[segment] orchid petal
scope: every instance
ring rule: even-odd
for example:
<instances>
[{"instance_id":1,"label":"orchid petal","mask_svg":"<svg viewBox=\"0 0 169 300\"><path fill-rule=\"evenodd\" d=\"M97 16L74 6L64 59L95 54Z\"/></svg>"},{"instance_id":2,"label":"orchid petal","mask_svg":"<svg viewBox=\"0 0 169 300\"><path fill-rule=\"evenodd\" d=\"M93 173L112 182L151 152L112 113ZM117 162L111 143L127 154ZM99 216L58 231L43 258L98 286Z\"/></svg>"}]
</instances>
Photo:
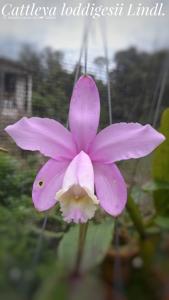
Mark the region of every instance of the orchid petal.
<instances>
[{"instance_id":1,"label":"orchid petal","mask_svg":"<svg viewBox=\"0 0 169 300\"><path fill-rule=\"evenodd\" d=\"M98 127L100 114L100 100L98 90L94 81L90 76L82 76L78 81L75 86L73 92L70 105L69 118L69 123L71 131L73 135L79 151L83 150L87 152L89 146L93 140L96 135Z\"/></svg>"},{"instance_id":2,"label":"orchid petal","mask_svg":"<svg viewBox=\"0 0 169 300\"><path fill-rule=\"evenodd\" d=\"M113 216L117 216L118 215L123 211L127 201L127 188L123 178L119 170L115 164L107 165L96 163L94 164L95 184L95 185L97 197L98 198L100 202L100 206L109 214Z\"/></svg>"},{"instance_id":3,"label":"orchid petal","mask_svg":"<svg viewBox=\"0 0 169 300\"><path fill-rule=\"evenodd\" d=\"M39 211L45 211L53 207L57 201L55 197L57 191L61 188L65 171L68 165L68 162L54 161L56 160L50 159L41 169L37 175L33 185L32 197L35 208Z\"/></svg>"},{"instance_id":4,"label":"orchid petal","mask_svg":"<svg viewBox=\"0 0 169 300\"><path fill-rule=\"evenodd\" d=\"M6 132L11 136L19 147L26 150L36 151L36 150L40 151L44 155L56 159L72 159L76 152L75 145L72 139L71 133L58 122L52 119L35 117L29 118L24 117L14 124L9 126L5 128Z\"/></svg>"},{"instance_id":5,"label":"orchid petal","mask_svg":"<svg viewBox=\"0 0 169 300\"><path fill-rule=\"evenodd\" d=\"M106 163L111 163L117 161L135 158L143 157L149 154L159 145L165 140L165 137L154 129L149 125L144 126L138 123L120 123L118 124L114 124L109 126L101 131L96 137L93 143L89 152L90 156L93 161L98 161Z\"/></svg>"}]
</instances>

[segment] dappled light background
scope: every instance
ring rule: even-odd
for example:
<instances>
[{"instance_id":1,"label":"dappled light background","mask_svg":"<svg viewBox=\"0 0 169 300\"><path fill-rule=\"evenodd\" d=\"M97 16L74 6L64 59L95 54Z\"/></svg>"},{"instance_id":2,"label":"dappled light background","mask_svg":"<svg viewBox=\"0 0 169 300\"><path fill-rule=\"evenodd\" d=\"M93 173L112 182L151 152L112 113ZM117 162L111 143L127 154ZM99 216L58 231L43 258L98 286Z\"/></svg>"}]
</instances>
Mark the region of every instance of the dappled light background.
<instances>
[{"instance_id":1,"label":"dappled light background","mask_svg":"<svg viewBox=\"0 0 169 300\"><path fill-rule=\"evenodd\" d=\"M169 105L169 1L162 1L167 15L159 17L101 17L97 19L81 17L62 17L58 15L56 19L5 19L0 13L0 75L6 78L4 82L5 97L2 93L0 84L0 147L4 149L0 154L0 231L1 235L0 250L0 297L4 300L18 300L89 299L128 299L167 300L169 296L168 290L169 278L169 201L169 147L168 143L169 133L169 113L167 109ZM132 122L149 123L164 133L167 138L166 144L145 159L137 161L120 162L119 166L128 185L130 194L139 208L149 235L148 239L140 241L139 236L126 210L119 219L116 234L111 233L111 245L104 258L99 260L100 265L87 276L66 282L60 279L63 267L59 262L57 254L58 245L70 226L63 222L58 206L47 214L37 213L32 205L31 196L32 184L37 172L46 160L39 154L19 150L3 130L5 126L14 122L24 115L54 118L66 126L69 103L78 69L78 75L83 74L85 67L85 55L79 60L86 23L88 31L87 72L95 78L101 96L101 117L100 128L108 126L111 113L113 122ZM116 1L92 1L94 5L114 6ZM109 229L113 232L112 223L106 222L100 233L105 236ZM49 6L48 0L28 1L39 6ZM105 218L104 212L99 212L96 218L94 227ZM78 0L64 1L69 6L75 7L79 4ZM157 1L142 0L144 6L156 5ZM55 5L61 8L64 2L51 0L50 6ZM66 244L71 248L74 237L72 232ZM14 6L20 6L24 1L10 0ZM16 85L20 87L13 99ZM111 92L111 112L108 98ZM0 8L7 2L1 0ZM125 7L132 1L125 0ZM141 2L136 0L133 4L137 5ZM82 5L86 5L87 1L81 1ZM107 88L110 81L110 92Z\"/></svg>"}]
</instances>

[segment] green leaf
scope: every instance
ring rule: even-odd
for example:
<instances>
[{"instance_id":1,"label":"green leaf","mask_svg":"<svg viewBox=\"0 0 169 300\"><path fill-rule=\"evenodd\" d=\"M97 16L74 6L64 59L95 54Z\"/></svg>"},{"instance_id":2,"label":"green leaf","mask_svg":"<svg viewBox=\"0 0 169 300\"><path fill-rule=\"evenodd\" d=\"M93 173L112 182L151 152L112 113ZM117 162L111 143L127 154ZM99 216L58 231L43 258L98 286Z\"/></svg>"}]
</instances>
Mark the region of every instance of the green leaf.
<instances>
[{"instance_id":1,"label":"green leaf","mask_svg":"<svg viewBox=\"0 0 169 300\"><path fill-rule=\"evenodd\" d=\"M150 181L143 185L142 188L144 192L152 192L160 190L169 190L169 182L161 181L154 180L155 181L151 180L153 181Z\"/></svg>"},{"instance_id":2,"label":"green leaf","mask_svg":"<svg viewBox=\"0 0 169 300\"><path fill-rule=\"evenodd\" d=\"M84 248L83 257L81 264L81 272L85 272L99 264L104 258L111 242L113 236L114 222L113 220L109 218L105 220L100 224L96 224L90 223L88 229ZM79 226L73 226L64 236L60 243L58 251L58 258L61 263L66 267L64 268L70 270L68 271L73 271L75 266L78 248Z\"/></svg>"},{"instance_id":3,"label":"green leaf","mask_svg":"<svg viewBox=\"0 0 169 300\"><path fill-rule=\"evenodd\" d=\"M140 211L137 204L135 202L131 196L129 196L128 199L127 204L127 208L129 215L135 226L135 227L137 230L141 238L145 238L146 235L143 221L142 217L140 213Z\"/></svg>"},{"instance_id":4,"label":"green leaf","mask_svg":"<svg viewBox=\"0 0 169 300\"><path fill-rule=\"evenodd\" d=\"M131 191L131 197L134 199L136 203L139 203L141 199L142 199L144 195L143 191L140 186L136 185L134 185Z\"/></svg>"},{"instance_id":5,"label":"green leaf","mask_svg":"<svg viewBox=\"0 0 169 300\"><path fill-rule=\"evenodd\" d=\"M50 300L54 300L58 299L63 300L67 300L69 296L68 291L68 280L67 282L66 278L62 278L63 271L60 265L58 264L55 265L56 270L51 273L53 274L49 274L48 278L44 281L38 290L33 298L35 300L46 300L46 299Z\"/></svg>"},{"instance_id":6,"label":"green leaf","mask_svg":"<svg viewBox=\"0 0 169 300\"><path fill-rule=\"evenodd\" d=\"M154 221L156 225L157 225L163 229L169 230L169 218L167 217L157 216L159 217L156 217Z\"/></svg>"},{"instance_id":7,"label":"green leaf","mask_svg":"<svg viewBox=\"0 0 169 300\"><path fill-rule=\"evenodd\" d=\"M56 299L63 300L68 300L66 299L73 300L87 300L85 299L91 300L95 299L99 300L103 300L105 296L105 291L103 281L98 277L96 277L95 273L94 275L89 273L84 275L77 278L67 277L58 277L58 275L54 274L49 277L40 287L36 294L35 295L34 300L58 300Z\"/></svg>"},{"instance_id":8,"label":"green leaf","mask_svg":"<svg viewBox=\"0 0 169 300\"><path fill-rule=\"evenodd\" d=\"M161 134L162 132L166 138L166 140L155 152L153 159L153 177L155 181L163 181L167 183L169 183L169 108L164 111L164 112L162 116L160 130ZM156 210L158 214L165 216L169 216L169 190L164 189L164 187L162 187L156 191L154 191L154 201Z\"/></svg>"}]
</instances>

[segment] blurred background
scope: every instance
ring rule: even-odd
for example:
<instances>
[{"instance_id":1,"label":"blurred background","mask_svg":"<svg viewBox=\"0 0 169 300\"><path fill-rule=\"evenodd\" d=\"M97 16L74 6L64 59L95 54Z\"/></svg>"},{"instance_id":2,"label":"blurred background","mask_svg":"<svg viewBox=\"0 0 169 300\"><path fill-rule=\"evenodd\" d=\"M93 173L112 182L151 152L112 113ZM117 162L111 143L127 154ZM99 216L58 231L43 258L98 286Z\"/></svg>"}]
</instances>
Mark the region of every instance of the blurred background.
<instances>
[{"instance_id":1,"label":"blurred background","mask_svg":"<svg viewBox=\"0 0 169 300\"><path fill-rule=\"evenodd\" d=\"M169 4L168 0L162 1L167 15L159 17L109 17L96 19L80 17L62 17L58 15L55 19L11 19L3 18L1 10L6 1L1 0L0 7L0 236L0 298L4 300L17 300L90 299L128 299L169 300L169 154ZM166 142L150 156L142 160L123 162L119 164L129 188L129 194L135 204L135 208L131 205L118 220L118 226L112 228L113 220L99 211L89 235L99 227L101 234L95 242L99 250L100 244L107 245L99 259L92 265L90 259L86 260L86 266L89 266L90 273L85 272L80 278L66 277L64 273L68 266L59 262L73 261L73 250L76 245L76 232L72 232L75 228L63 223L58 206L47 215L36 213L31 200L31 187L37 172L46 160L37 153L31 153L19 150L3 130L5 126L14 122L24 116L36 116L54 118L66 125L70 99L76 77L83 73L87 62L87 72L95 78L101 96L101 117L100 128L107 126L111 117L113 122L131 122L150 123L167 136ZM10 0L13 6L35 3L39 6L48 6L49 2L45 0L24 1ZM85 63L85 53L80 52L83 47L85 27L89 41L85 45L88 49ZM108 0L99 2L91 1L97 5L112 6L118 2ZM146 6L152 6L162 2L144 0L140 3ZM65 1L69 6L76 7L80 1ZM63 6L63 1L51 1L50 5ZM95 256L95 252L89 247L89 258ZM124 4L128 6L131 1L126 0ZM135 0L133 4L138 5L140 1ZM87 1L81 1L84 6ZM63 243L63 237L68 240Z\"/></svg>"}]
</instances>

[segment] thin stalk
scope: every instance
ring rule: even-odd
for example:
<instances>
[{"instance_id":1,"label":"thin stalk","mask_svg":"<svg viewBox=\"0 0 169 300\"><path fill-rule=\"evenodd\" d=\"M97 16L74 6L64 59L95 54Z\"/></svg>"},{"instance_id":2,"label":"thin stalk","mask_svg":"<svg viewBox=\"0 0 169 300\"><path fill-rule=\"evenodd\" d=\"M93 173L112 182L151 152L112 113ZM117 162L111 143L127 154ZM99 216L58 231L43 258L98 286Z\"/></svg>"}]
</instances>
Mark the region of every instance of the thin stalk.
<instances>
[{"instance_id":1,"label":"thin stalk","mask_svg":"<svg viewBox=\"0 0 169 300\"><path fill-rule=\"evenodd\" d=\"M8 152L8 150L2 147L0 147L0 152Z\"/></svg>"},{"instance_id":2,"label":"thin stalk","mask_svg":"<svg viewBox=\"0 0 169 300\"><path fill-rule=\"evenodd\" d=\"M77 257L75 267L75 272L74 272L77 277L80 273L80 269L83 256L84 250L84 248L86 237L88 227L88 223L84 223L86 224L80 224L79 227L79 239L78 244Z\"/></svg>"},{"instance_id":3,"label":"thin stalk","mask_svg":"<svg viewBox=\"0 0 169 300\"><path fill-rule=\"evenodd\" d=\"M141 239L145 239L146 238L146 234L143 222L142 223L142 218L139 210L137 206L133 200L131 196L129 196L127 203L127 209L131 219L133 222L137 231L140 236Z\"/></svg>"}]
</instances>

